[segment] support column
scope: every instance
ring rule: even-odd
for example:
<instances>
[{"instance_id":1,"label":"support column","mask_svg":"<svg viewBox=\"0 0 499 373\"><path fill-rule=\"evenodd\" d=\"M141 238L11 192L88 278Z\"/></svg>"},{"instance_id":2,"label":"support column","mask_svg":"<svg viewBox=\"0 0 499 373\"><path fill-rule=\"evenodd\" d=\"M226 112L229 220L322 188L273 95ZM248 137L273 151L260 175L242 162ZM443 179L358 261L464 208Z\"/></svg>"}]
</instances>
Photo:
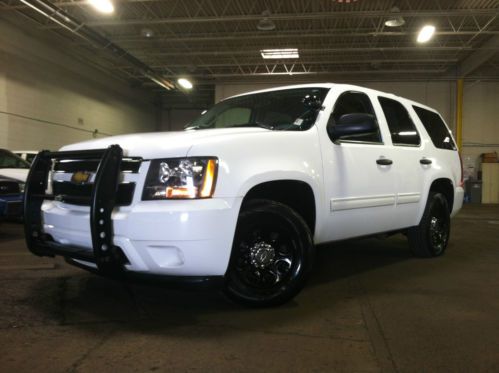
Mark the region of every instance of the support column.
<instances>
[{"instance_id":1,"label":"support column","mask_svg":"<svg viewBox=\"0 0 499 373\"><path fill-rule=\"evenodd\" d=\"M462 78L457 80L456 99L456 139L458 148L461 152L462 148L462 130L463 108L463 97L464 81Z\"/></svg>"}]
</instances>

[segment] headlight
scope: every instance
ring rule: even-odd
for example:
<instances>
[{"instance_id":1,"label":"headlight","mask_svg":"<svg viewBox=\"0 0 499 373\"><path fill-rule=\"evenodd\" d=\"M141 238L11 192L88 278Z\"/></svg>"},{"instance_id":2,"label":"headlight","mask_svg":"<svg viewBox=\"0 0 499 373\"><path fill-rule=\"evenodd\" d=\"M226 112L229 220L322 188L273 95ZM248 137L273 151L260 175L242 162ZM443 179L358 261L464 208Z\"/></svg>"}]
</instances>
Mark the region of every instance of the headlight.
<instances>
[{"instance_id":1,"label":"headlight","mask_svg":"<svg viewBox=\"0 0 499 373\"><path fill-rule=\"evenodd\" d=\"M20 193L24 193L25 189L25 183L21 183L23 182L19 183L19 187Z\"/></svg>"},{"instance_id":2,"label":"headlight","mask_svg":"<svg viewBox=\"0 0 499 373\"><path fill-rule=\"evenodd\" d=\"M142 198L144 200L182 199L210 198L213 194L216 181L218 165L218 159L211 157L190 157L188 158L162 159L152 160L148 172Z\"/></svg>"}]
</instances>

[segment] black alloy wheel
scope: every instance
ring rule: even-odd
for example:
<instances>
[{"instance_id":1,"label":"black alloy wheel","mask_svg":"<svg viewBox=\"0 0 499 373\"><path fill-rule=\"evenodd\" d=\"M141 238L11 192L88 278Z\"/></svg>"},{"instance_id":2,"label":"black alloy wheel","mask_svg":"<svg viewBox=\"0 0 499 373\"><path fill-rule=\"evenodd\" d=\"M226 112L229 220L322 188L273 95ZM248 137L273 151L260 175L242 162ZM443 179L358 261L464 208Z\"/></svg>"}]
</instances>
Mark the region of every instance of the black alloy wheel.
<instances>
[{"instance_id":1,"label":"black alloy wheel","mask_svg":"<svg viewBox=\"0 0 499 373\"><path fill-rule=\"evenodd\" d=\"M450 233L450 210L447 200L443 194L434 192L430 192L424 213L419 225L409 229L408 234L409 243L412 251L416 256L423 257L434 257L441 256L445 251L448 244Z\"/></svg>"},{"instance_id":2,"label":"black alloy wheel","mask_svg":"<svg viewBox=\"0 0 499 373\"><path fill-rule=\"evenodd\" d=\"M282 304L296 295L304 285L312 264L315 252L309 228L301 216L289 207L283 204L267 200L255 200L244 206L240 214L233 245L231 258L226 278L225 294L231 299L239 303L251 306L268 306Z\"/></svg>"}]
</instances>

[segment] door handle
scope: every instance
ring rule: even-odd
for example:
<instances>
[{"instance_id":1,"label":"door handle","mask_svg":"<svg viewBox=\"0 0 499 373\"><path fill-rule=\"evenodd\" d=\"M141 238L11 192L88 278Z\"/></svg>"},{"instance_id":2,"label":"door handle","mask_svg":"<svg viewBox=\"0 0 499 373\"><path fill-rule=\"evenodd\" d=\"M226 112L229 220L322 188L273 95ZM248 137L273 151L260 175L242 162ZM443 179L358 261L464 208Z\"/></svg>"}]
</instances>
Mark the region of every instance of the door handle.
<instances>
[{"instance_id":1,"label":"door handle","mask_svg":"<svg viewBox=\"0 0 499 373\"><path fill-rule=\"evenodd\" d=\"M427 158L421 158L419 162L423 165L428 165L432 164L432 160Z\"/></svg>"},{"instance_id":2,"label":"door handle","mask_svg":"<svg viewBox=\"0 0 499 373\"><path fill-rule=\"evenodd\" d=\"M379 158L381 159L377 159L376 162L379 165L387 166L392 164L393 162L392 160L385 158Z\"/></svg>"}]
</instances>

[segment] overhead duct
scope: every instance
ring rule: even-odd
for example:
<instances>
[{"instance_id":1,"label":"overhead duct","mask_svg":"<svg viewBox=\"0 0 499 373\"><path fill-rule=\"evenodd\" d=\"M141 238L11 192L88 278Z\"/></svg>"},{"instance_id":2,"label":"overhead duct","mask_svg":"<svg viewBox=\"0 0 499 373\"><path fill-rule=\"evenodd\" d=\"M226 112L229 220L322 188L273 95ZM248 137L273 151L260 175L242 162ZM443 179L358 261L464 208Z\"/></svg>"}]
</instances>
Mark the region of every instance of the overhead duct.
<instances>
[{"instance_id":1,"label":"overhead duct","mask_svg":"<svg viewBox=\"0 0 499 373\"><path fill-rule=\"evenodd\" d=\"M108 50L118 57L123 59L133 66L137 68L142 75L155 83L168 90L174 89L175 85L170 81L164 78L147 65L125 50L120 47L91 28L82 23L64 11L53 4L45 0L22 0L20 1L36 11L69 31L95 45Z\"/></svg>"}]
</instances>

